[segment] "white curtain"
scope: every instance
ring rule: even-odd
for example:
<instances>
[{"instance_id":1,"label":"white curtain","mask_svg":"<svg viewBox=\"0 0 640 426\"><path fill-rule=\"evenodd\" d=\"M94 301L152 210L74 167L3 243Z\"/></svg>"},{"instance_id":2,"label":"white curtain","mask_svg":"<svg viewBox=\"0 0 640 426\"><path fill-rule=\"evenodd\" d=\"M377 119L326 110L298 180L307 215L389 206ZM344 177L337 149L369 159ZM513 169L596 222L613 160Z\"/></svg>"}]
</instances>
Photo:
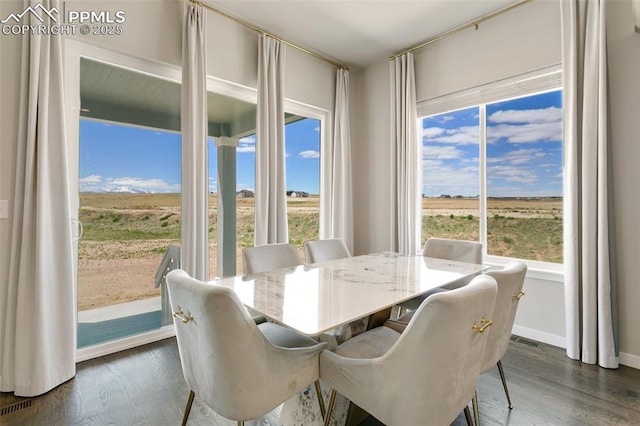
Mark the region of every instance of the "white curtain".
<instances>
[{"instance_id":1,"label":"white curtain","mask_svg":"<svg viewBox=\"0 0 640 426\"><path fill-rule=\"evenodd\" d=\"M391 249L401 254L416 254L420 246L421 190L421 146L418 136L414 65L413 55L409 52L390 61L391 109L392 180L391 215Z\"/></svg>"},{"instance_id":2,"label":"white curtain","mask_svg":"<svg viewBox=\"0 0 640 426\"><path fill-rule=\"evenodd\" d=\"M181 116L182 138L182 224L181 247L181 267L192 276L201 280L209 280L208 191L208 175L207 138L208 132L205 41L206 37L206 13L203 6L187 2L185 21L183 32L182 59L182 112Z\"/></svg>"},{"instance_id":3,"label":"white curtain","mask_svg":"<svg viewBox=\"0 0 640 426\"><path fill-rule=\"evenodd\" d=\"M338 238L343 241L351 253L353 253L353 210L352 187L351 152L349 109L349 71L344 69L338 69L336 77L336 96L334 116L334 132L331 150L332 160L331 186L330 211L329 238Z\"/></svg>"},{"instance_id":4,"label":"white curtain","mask_svg":"<svg viewBox=\"0 0 640 426\"><path fill-rule=\"evenodd\" d=\"M615 265L610 260L610 235L612 215L608 213L610 203L609 196L608 164L607 67L605 15L605 0L569 0L561 2L562 19L565 132L564 136L565 152L564 256L567 339L567 352L569 357L608 368L617 368L619 362L616 335L617 314L615 294L615 283L612 279Z\"/></svg>"},{"instance_id":5,"label":"white curtain","mask_svg":"<svg viewBox=\"0 0 640 426\"><path fill-rule=\"evenodd\" d=\"M284 119L283 97L285 46L279 41L262 33L260 37L257 86L258 90L256 146L255 234L254 241L256 246L267 244L288 242L286 201L285 162Z\"/></svg>"},{"instance_id":6,"label":"white curtain","mask_svg":"<svg viewBox=\"0 0 640 426\"><path fill-rule=\"evenodd\" d=\"M9 278L0 295L0 391L26 397L42 394L75 376L76 322L73 250L63 92L62 37L54 35L32 35L27 32L23 37L22 62L22 78L17 149L15 186L12 201L11 252L6 254L9 258ZM59 0L40 2L48 9L62 10ZM30 24L35 25L42 24L29 13Z\"/></svg>"}]
</instances>

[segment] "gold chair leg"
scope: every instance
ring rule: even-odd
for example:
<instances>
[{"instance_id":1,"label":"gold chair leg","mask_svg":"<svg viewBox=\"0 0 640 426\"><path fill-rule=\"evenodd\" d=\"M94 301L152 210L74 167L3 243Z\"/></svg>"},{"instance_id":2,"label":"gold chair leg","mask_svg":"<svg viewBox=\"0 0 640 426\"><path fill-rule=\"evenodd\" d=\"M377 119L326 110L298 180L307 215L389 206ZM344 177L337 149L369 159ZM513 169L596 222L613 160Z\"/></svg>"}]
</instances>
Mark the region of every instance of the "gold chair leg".
<instances>
[{"instance_id":1,"label":"gold chair leg","mask_svg":"<svg viewBox=\"0 0 640 426\"><path fill-rule=\"evenodd\" d=\"M326 415L326 411L322 392L319 380L315 380L315 388L320 410L323 421L324 420Z\"/></svg>"},{"instance_id":2,"label":"gold chair leg","mask_svg":"<svg viewBox=\"0 0 640 426\"><path fill-rule=\"evenodd\" d=\"M324 426L328 426L331 416L334 404L335 402L336 392L335 388L334 390L333 388L330 394L329 403L324 419Z\"/></svg>"},{"instance_id":3,"label":"gold chair leg","mask_svg":"<svg viewBox=\"0 0 640 426\"><path fill-rule=\"evenodd\" d=\"M195 394L192 389L189 394L188 400L185 409L182 422L182 426L186 426L187 422L187 420L189 416Z\"/></svg>"},{"instance_id":4,"label":"gold chair leg","mask_svg":"<svg viewBox=\"0 0 640 426\"><path fill-rule=\"evenodd\" d=\"M468 426L473 426L473 422L470 411L468 405L464 407L464 410L465 418Z\"/></svg>"},{"instance_id":5,"label":"gold chair leg","mask_svg":"<svg viewBox=\"0 0 640 426\"><path fill-rule=\"evenodd\" d=\"M498 360L497 364L505 393L507 398L508 404L509 409L513 409L512 404L508 390L505 376L501 361L502 360Z\"/></svg>"},{"instance_id":6,"label":"gold chair leg","mask_svg":"<svg viewBox=\"0 0 640 426\"><path fill-rule=\"evenodd\" d=\"M477 395L477 389L474 393L473 400L472 398L472 403L474 414L475 425L478 426L480 425L479 414L479 407Z\"/></svg>"}]
</instances>

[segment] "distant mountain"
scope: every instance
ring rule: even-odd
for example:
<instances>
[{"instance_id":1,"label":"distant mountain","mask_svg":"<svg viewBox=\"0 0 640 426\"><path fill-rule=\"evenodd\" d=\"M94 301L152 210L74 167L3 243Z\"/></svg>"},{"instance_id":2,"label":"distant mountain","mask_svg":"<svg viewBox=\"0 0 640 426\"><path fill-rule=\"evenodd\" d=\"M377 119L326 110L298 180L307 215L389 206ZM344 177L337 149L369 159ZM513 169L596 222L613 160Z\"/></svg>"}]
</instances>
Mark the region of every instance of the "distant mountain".
<instances>
[{"instance_id":1,"label":"distant mountain","mask_svg":"<svg viewBox=\"0 0 640 426\"><path fill-rule=\"evenodd\" d=\"M130 188L125 186L120 186L104 192L113 193L122 193L141 194L148 194L153 193L150 191Z\"/></svg>"}]
</instances>

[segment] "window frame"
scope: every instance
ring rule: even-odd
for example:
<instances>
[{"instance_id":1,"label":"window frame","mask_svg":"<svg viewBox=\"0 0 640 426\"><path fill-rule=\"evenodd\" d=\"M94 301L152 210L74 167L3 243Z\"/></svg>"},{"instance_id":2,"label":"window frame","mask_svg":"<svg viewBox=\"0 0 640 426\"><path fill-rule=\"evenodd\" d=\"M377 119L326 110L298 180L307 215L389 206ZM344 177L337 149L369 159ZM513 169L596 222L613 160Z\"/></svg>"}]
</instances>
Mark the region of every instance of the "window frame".
<instances>
[{"instance_id":1,"label":"window frame","mask_svg":"<svg viewBox=\"0 0 640 426\"><path fill-rule=\"evenodd\" d=\"M510 261L515 259L522 261L528 265L528 276L549 281L563 282L564 263L556 263L491 255L487 254L487 194L486 121L486 108L487 104L515 99L558 90L563 90L561 65L556 65L462 91L418 102L417 107L419 128L421 129L423 118L478 106L479 116L479 220L479 229L480 241L483 245L483 259L486 264L499 267L506 265ZM421 137L419 141L422 148L423 141Z\"/></svg>"}]
</instances>

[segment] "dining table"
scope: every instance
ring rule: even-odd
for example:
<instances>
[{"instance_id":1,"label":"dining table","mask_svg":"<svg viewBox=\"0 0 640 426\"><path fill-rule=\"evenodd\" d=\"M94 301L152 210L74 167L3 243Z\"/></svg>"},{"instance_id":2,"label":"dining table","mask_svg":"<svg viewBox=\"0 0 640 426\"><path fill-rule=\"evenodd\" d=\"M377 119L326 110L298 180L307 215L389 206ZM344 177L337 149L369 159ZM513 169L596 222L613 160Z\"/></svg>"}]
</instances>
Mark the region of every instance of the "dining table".
<instances>
[{"instance_id":1,"label":"dining table","mask_svg":"<svg viewBox=\"0 0 640 426\"><path fill-rule=\"evenodd\" d=\"M438 287L452 288L464 285L487 269L487 266L416 255L405 255L389 252L383 252L350 257L313 264L277 269L249 275L216 279L211 283L233 289L245 306L273 321L307 336L318 338L340 327L364 318L372 318L381 312L385 312L384 316L377 324L369 320L369 326L381 324L392 308L402 302L424 294ZM279 418L282 424L317 424L319 414L313 392L304 392L285 403ZM349 401L344 399L336 402L332 424L341 425L346 424Z\"/></svg>"},{"instance_id":2,"label":"dining table","mask_svg":"<svg viewBox=\"0 0 640 426\"><path fill-rule=\"evenodd\" d=\"M263 315L270 320L312 337L316 336L359 319L364 318L440 287L460 286L485 270L487 266L414 255L403 255L387 252L350 257L313 264L273 270L255 274L217 279L212 283L233 289L245 306Z\"/></svg>"}]
</instances>

